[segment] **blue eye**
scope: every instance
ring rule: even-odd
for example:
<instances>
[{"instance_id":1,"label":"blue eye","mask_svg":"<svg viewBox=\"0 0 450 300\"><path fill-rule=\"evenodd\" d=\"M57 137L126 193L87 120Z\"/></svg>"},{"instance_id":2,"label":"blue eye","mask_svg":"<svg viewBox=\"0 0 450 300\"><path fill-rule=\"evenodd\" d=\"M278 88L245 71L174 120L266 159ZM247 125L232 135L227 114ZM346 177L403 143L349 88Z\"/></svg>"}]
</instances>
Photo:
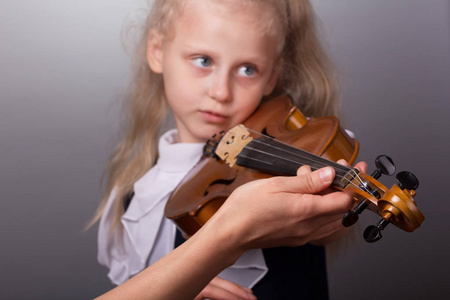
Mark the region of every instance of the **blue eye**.
<instances>
[{"instance_id":1,"label":"blue eye","mask_svg":"<svg viewBox=\"0 0 450 300\"><path fill-rule=\"evenodd\" d=\"M239 67L238 74L240 75L250 77L248 76L253 76L255 74L256 70L254 67L250 66L244 66L240 68Z\"/></svg>"},{"instance_id":2,"label":"blue eye","mask_svg":"<svg viewBox=\"0 0 450 300\"><path fill-rule=\"evenodd\" d=\"M209 67L211 64L211 59L207 57L203 56L202 57L198 57L193 59L193 62L195 66L204 68L205 67Z\"/></svg>"}]
</instances>

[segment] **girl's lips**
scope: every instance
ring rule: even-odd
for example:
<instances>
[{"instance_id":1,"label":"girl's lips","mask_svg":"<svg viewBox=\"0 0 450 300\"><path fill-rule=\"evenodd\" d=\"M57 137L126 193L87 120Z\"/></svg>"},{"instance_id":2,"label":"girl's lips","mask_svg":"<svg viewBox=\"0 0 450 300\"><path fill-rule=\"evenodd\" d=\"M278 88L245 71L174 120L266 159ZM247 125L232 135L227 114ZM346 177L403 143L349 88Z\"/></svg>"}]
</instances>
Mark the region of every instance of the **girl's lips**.
<instances>
[{"instance_id":1,"label":"girl's lips","mask_svg":"<svg viewBox=\"0 0 450 300\"><path fill-rule=\"evenodd\" d=\"M207 122L214 123L221 123L227 120L227 116L217 113L210 111L200 111L202 115L202 116Z\"/></svg>"}]
</instances>

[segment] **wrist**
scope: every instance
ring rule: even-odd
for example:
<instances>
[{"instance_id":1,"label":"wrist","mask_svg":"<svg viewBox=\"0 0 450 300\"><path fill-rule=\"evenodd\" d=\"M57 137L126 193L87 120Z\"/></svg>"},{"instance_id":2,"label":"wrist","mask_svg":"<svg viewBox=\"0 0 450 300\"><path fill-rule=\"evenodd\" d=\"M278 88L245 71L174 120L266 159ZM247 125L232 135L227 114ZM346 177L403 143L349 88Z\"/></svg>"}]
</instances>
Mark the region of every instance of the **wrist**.
<instances>
[{"instance_id":1,"label":"wrist","mask_svg":"<svg viewBox=\"0 0 450 300\"><path fill-rule=\"evenodd\" d=\"M212 253L216 261L219 261L223 268L229 267L234 264L245 251L245 245L243 240L239 235L238 227L234 222L232 227L229 222L229 218L223 217L220 214L216 213L199 231L198 233L192 236L201 241L196 241L208 246L208 253Z\"/></svg>"}]
</instances>

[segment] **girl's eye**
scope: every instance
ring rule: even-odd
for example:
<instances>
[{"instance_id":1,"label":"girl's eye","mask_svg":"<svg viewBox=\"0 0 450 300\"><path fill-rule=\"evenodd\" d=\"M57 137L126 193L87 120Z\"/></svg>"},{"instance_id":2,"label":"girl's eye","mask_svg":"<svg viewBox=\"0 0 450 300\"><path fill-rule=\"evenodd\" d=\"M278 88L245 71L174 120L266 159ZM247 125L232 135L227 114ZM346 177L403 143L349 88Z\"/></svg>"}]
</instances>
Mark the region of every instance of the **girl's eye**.
<instances>
[{"instance_id":1,"label":"girl's eye","mask_svg":"<svg viewBox=\"0 0 450 300\"><path fill-rule=\"evenodd\" d=\"M205 67L209 67L211 64L211 59L207 57L198 57L193 59L193 62L195 66L203 68Z\"/></svg>"},{"instance_id":2,"label":"girl's eye","mask_svg":"<svg viewBox=\"0 0 450 300\"><path fill-rule=\"evenodd\" d=\"M256 70L254 67L250 66L244 66L240 68L239 67L238 74L240 75L248 77L253 76L255 74Z\"/></svg>"}]
</instances>

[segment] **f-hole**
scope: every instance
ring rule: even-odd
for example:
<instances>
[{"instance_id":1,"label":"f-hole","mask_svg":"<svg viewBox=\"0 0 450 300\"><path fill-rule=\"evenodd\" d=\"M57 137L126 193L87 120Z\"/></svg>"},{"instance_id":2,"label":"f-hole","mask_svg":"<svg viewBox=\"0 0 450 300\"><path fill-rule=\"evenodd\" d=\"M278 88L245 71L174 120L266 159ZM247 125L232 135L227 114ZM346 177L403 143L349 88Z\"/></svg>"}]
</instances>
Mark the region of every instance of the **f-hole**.
<instances>
[{"instance_id":1,"label":"f-hole","mask_svg":"<svg viewBox=\"0 0 450 300\"><path fill-rule=\"evenodd\" d=\"M229 179L219 179L215 180L209 184L204 193L204 196L207 196L209 192L209 188L217 184L229 185L233 183L236 177L235 178Z\"/></svg>"},{"instance_id":2,"label":"f-hole","mask_svg":"<svg viewBox=\"0 0 450 300\"><path fill-rule=\"evenodd\" d=\"M261 130L261 134L272 139L275 139L275 137L268 134L267 131L267 127L264 127L262 131Z\"/></svg>"}]
</instances>

